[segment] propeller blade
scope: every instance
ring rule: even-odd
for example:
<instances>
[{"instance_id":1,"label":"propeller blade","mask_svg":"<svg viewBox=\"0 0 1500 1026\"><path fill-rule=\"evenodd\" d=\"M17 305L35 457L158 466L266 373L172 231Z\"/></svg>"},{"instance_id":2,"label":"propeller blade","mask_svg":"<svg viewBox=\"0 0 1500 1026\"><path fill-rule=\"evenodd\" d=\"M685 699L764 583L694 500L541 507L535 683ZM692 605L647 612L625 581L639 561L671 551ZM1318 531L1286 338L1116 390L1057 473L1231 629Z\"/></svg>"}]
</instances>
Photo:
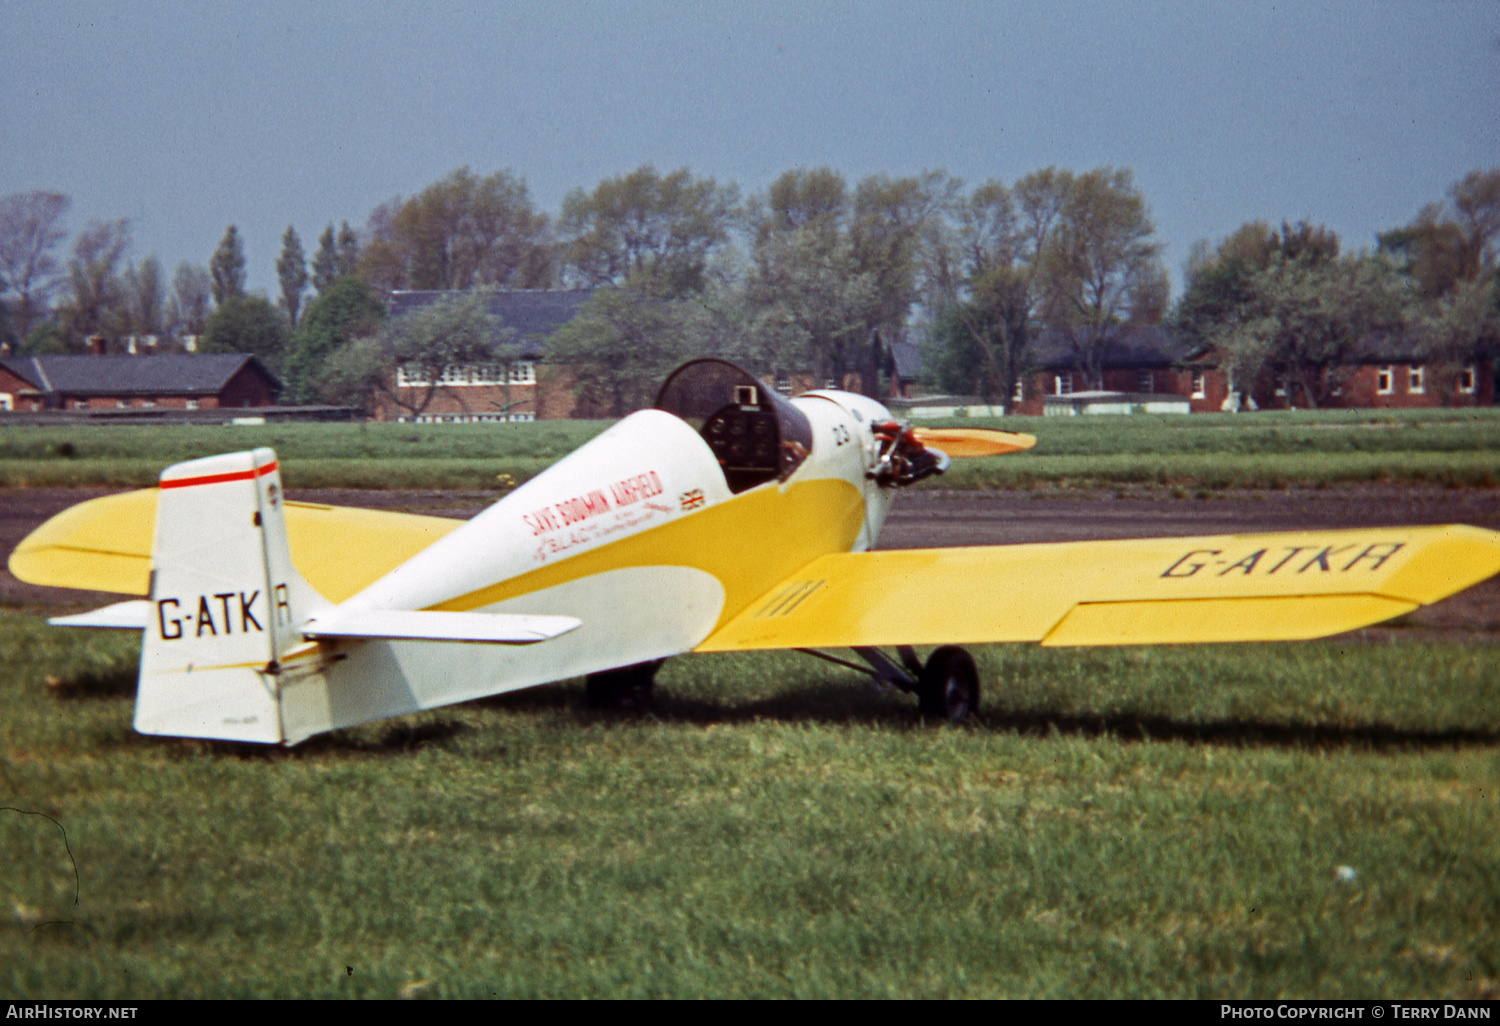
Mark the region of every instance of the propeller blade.
<instances>
[{"instance_id":1,"label":"propeller blade","mask_svg":"<svg viewBox=\"0 0 1500 1026\"><path fill-rule=\"evenodd\" d=\"M917 441L924 445L938 448L952 457L961 458L989 456L1030 449L1037 443L1035 437L1030 435L989 429L967 428L914 428L910 431Z\"/></svg>"}]
</instances>

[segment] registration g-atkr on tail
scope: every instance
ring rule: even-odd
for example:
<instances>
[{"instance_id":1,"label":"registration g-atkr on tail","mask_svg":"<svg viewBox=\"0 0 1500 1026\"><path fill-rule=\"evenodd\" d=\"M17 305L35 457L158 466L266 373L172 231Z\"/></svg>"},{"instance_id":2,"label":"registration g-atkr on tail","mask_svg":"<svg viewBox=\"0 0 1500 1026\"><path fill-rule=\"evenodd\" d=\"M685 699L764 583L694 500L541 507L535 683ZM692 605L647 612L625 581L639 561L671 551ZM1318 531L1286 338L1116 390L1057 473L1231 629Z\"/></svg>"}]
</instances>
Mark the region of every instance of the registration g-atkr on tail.
<instances>
[{"instance_id":1,"label":"registration g-atkr on tail","mask_svg":"<svg viewBox=\"0 0 1500 1026\"><path fill-rule=\"evenodd\" d=\"M978 675L962 643L1025 642L1073 646L1309 639L1376 623L1446 597L1500 571L1500 535L1464 525L871 552L897 489L948 467L948 458L1029 448L1032 437L992 431L909 430L873 399L829 389L784 400L748 372L719 360L698 360L668 377L653 408L632 414L468 522L285 501L275 453L265 448L184 462L163 471L158 488L92 500L61 513L28 537L9 558L11 571L23 581L141 596L53 623L144 631L134 726L143 733L292 744L323 731L584 675L592 701L614 704L644 701L659 661L686 653L761 649L852 650L875 677L916 693L924 714L960 721L979 703ZM923 662L914 646L939 646Z\"/></svg>"}]
</instances>

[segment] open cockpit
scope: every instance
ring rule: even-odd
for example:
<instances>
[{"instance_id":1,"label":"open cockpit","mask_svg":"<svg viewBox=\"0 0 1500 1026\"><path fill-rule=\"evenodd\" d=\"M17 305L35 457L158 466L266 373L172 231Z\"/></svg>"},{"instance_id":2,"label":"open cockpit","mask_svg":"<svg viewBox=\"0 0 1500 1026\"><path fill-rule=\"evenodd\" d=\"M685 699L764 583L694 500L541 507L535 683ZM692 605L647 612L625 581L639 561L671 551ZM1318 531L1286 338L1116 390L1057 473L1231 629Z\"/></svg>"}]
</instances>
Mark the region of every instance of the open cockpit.
<instances>
[{"instance_id":1,"label":"open cockpit","mask_svg":"<svg viewBox=\"0 0 1500 1026\"><path fill-rule=\"evenodd\" d=\"M806 415L749 372L726 361L710 358L691 361L676 370L664 383L653 406L681 418L699 432L717 459L731 492L738 493L772 480L786 480L809 455L813 445L813 430Z\"/></svg>"}]
</instances>

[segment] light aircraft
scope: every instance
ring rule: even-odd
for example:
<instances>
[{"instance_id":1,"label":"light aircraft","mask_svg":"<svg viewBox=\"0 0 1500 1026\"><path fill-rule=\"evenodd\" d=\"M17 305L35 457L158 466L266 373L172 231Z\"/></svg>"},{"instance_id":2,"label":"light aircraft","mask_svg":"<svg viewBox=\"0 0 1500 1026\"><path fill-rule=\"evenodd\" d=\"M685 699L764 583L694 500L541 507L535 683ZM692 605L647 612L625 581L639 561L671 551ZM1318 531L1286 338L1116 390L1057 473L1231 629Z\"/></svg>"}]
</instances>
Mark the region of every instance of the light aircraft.
<instances>
[{"instance_id":1,"label":"light aircraft","mask_svg":"<svg viewBox=\"0 0 1500 1026\"><path fill-rule=\"evenodd\" d=\"M871 552L898 489L947 468L949 457L1028 449L1031 436L979 430L923 431L896 423L885 406L860 395L825 389L786 400L734 364L708 358L687 363L666 379L653 408L633 413L469 521L287 502L274 451L264 448L184 462L162 471L158 488L96 499L64 511L31 534L9 558L11 571L28 582L144 596L52 623L144 631L134 725L142 733L289 744L337 728L584 675L595 705L643 705L661 660L686 653L765 649L799 649L866 671L878 680L916 693L923 715L959 722L979 705L979 682L973 660L959 644L1035 641L1054 647L1306 639L1334 634L1404 614L1500 572L1500 534L1466 526L1324 530L1271 534ZM823 651L850 648L867 667ZM922 661L915 646L939 646Z\"/></svg>"}]
</instances>

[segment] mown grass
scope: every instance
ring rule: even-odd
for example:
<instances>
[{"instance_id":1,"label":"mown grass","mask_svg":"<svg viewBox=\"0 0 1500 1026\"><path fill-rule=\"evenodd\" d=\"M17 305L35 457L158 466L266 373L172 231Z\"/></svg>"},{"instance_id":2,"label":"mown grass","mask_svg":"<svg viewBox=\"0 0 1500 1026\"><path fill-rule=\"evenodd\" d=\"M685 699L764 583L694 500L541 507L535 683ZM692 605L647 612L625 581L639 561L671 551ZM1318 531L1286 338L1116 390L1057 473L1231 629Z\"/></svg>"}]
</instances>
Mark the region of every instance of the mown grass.
<instances>
[{"instance_id":1,"label":"mown grass","mask_svg":"<svg viewBox=\"0 0 1500 1026\"><path fill-rule=\"evenodd\" d=\"M790 653L677 659L661 671L659 714L638 720L586 712L576 682L339 733L289 751L140 737L130 731L133 643L0 615L4 805L49 817L2 811L0 990L7 996L1117 996L1494 997L1500 990L1500 649L1469 644L1324 644L1083 651L1001 647L978 650L985 694L980 722L964 730L919 726L909 697L874 691L852 674Z\"/></svg>"},{"instance_id":2,"label":"mown grass","mask_svg":"<svg viewBox=\"0 0 1500 1026\"><path fill-rule=\"evenodd\" d=\"M277 451L289 487L414 488L493 488L502 473L519 482L533 476L607 428L606 421L548 421L512 424L443 425L383 423L353 424L275 424L248 426L187 426L127 425L71 427L6 426L0 432L0 487L51 486L149 486L155 484L162 469L174 462L268 445Z\"/></svg>"},{"instance_id":3,"label":"mown grass","mask_svg":"<svg viewBox=\"0 0 1500 1026\"><path fill-rule=\"evenodd\" d=\"M1237 415L1053 417L946 421L948 425L991 426L1033 433L1039 440L1034 450L999 457L956 461L948 474L928 481L928 487L1014 489L1053 485L1102 486L1167 484L1216 488L1272 488L1303 484L1385 481L1492 487L1500 484L1500 408L1390 411L1279 411ZM292 487L411 488L489 488L503 475L522 482L604 429L606 422L547 421L528 424L416 425L383 423L234 426L5 427L0 433L0 486L148 486L164 466L184 459L264 445L276 448Z\"/></svg>"}]
</instances>

